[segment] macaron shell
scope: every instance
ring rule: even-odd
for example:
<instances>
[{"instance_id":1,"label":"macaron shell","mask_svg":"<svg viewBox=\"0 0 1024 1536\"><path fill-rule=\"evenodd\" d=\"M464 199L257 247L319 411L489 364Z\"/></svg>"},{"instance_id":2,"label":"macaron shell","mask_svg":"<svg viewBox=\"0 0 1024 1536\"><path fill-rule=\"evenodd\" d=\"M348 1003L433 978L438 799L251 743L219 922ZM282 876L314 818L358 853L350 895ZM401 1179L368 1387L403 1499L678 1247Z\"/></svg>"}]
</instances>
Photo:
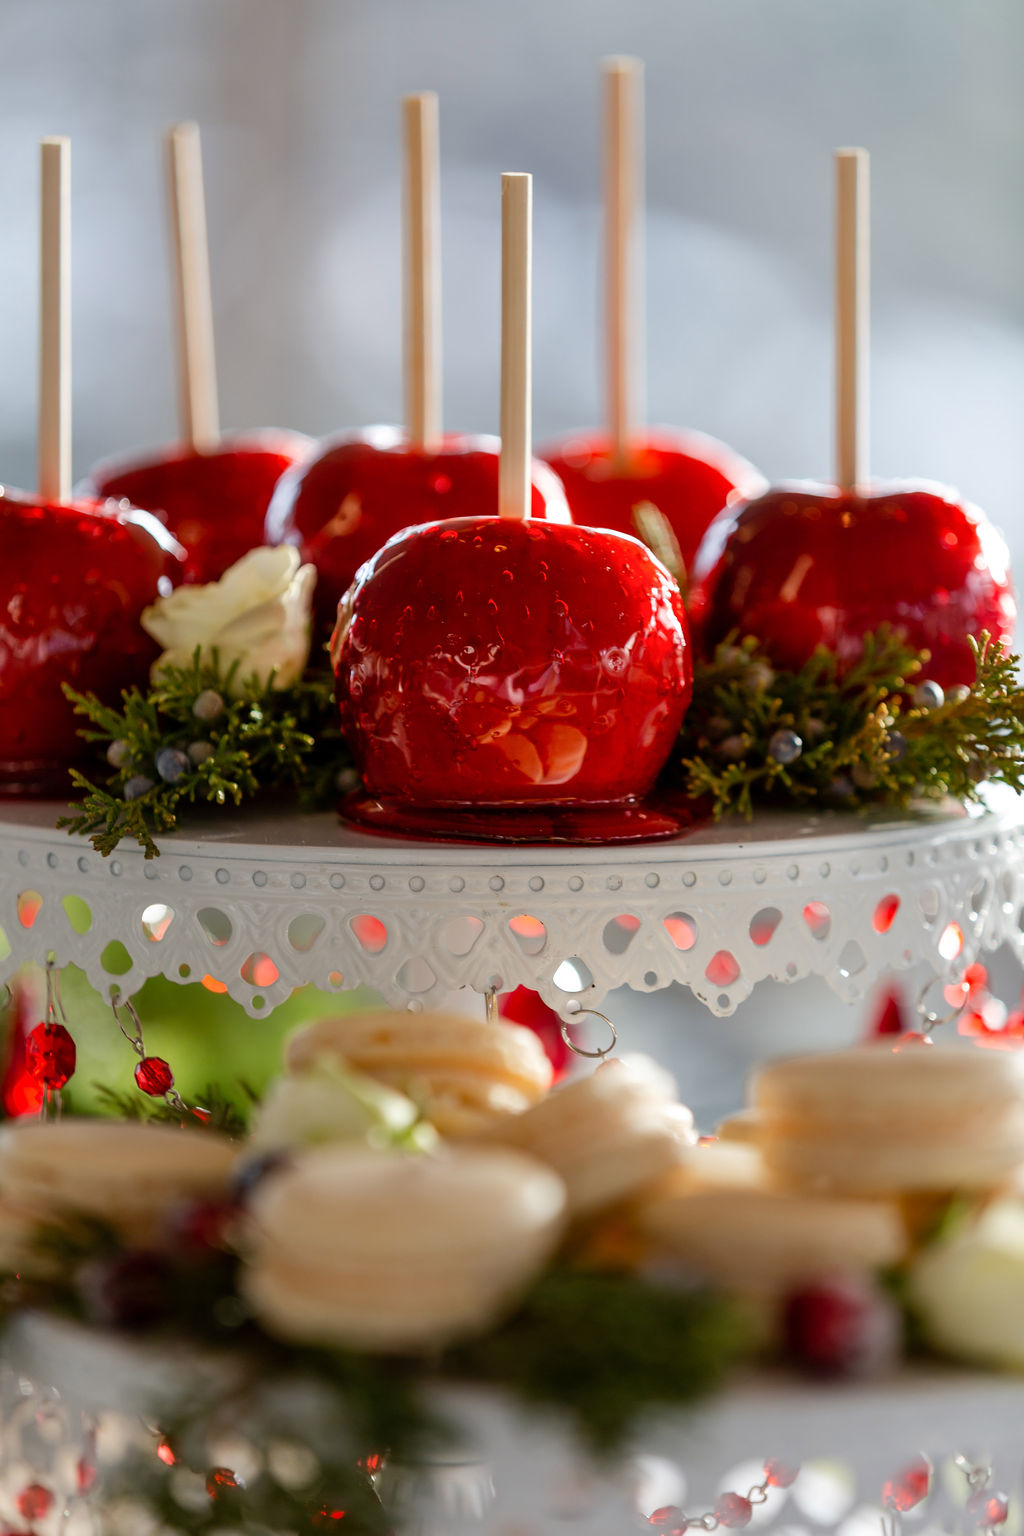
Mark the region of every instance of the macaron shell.
<instances>
[{"instance_id":1,"label":"macaron shell","mask_svg":"<svg viewBox=\"0 0 1024 1536\"><path fill-rule=\"evenodd\" d=\"M651 1200L636 1214L639 1230L699 1273L741 1294L776 1294L792 1286L830 1274L870 1271L898 1262L905 1254L906 1240L899 1213L893 1202L818 1198L761 1190L721 1189L672 1194Z\"/></svg>"},{"instance_id":2,"label":"macaron shell","mask_svg":"<svg viewBox=\"0 0 1024 1536\"><path fill-rule=\"evenodd\" d=\"M141 1123L69 1118L59 1122L18 1123L0 1130L0 1196L8 1204L31 1211L38 1222L72 1209L102 1218L134 1237L142 1237L159 1227L163 1212L182 1199L217 1195L227 1187L238 1155L237 1146L215 1132Z\"/></svg>"},{"instance_id":3,"label":"macaron shell","mask_svg":"<svg viewBox=\"0 0 1024 1536\"><path fill-rule=\"evenodd\" d=\"M409 1079L453 1071L501 1081L520 1091L532 1102L548 1090L552 1080L552 1067L537 1036L525 1027L509 1023L494 1024L451 1013L414 1014L407 1012L384 1011L320 1020L293 1035L286 1046L286 1069L299 1071L323 1055L339 1057L372 1076L380 1072L405 1073Z\"/></svg>"},{"instance_id":4,"label":"macaron shell","mask_svg":"<svg viewBox=\"0 0 1024 1536\"><path fill-rule=\"evenodd\" d=\"M924 1047L899 1053L882 1041L849 1050L779 1061L761 1069L752 1083L757 1135L767 1168L781 1181L796 1187L855 1193L882 1193L925 1190L984 1190L1000 1186L1024 1160L1024 1060L1015 1054Z\"/></svg>"}]
</instances>

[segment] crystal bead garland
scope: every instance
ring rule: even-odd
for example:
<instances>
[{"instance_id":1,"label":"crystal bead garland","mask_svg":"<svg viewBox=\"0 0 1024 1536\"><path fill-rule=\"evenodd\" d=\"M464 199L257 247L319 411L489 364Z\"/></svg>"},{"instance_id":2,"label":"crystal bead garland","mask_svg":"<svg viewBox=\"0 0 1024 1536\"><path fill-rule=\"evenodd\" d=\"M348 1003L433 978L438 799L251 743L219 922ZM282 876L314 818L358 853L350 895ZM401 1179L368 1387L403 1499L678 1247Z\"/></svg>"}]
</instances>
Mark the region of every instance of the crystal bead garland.
<instances>
[{"instance_id":1,"label":"crystal bead garland","mask_svg":"<svg viewBox=\"0 0 1024 1536\"><path fill-rule=\"evenodd\" d=\"M77 1047L69 1030L60 995L59 974L55 957L47 958L45 970L46 986L45 1018L28 1033L25 1046L25 1070L39 1084L42 1091L41 1118L59 1118L62 1110L62 1090L75 1072L77 1061Z\"/></svg>"},{"instance_id":2,"label":"crystal bead garland","mask_svg":"<svg viewBox=\"0 0 1024 1536\"><path fill-rule=\"evenodd\" d=\"M653 1511L648 1518L648 1523L659 1536L685 1536L686 1532L694 1530L712 1532L722 1529L740 1529L750 1524L755 1506L765 1503L772 1488L787 1489L795 1482L800 1470L799 1465L792 1465L775 1458L769 1458L764 1464L764 1479L749 1489L746 1495L730 1492L721 1493L712 1510L697 1516L686 1515L679 1506L664 1506Z\"/></svg>"},{"instance_id":3,"label":"crystal bead garland","mask_svg":"<svg viewBox=\"0 0 1024 1536\"><path fill-rule=\"evenodd\" d=\"M110 992L110 1005L116 1024L138 1058L134 1074L136 1084L141 1091L151 1098L162 1098L167 1105L175 1111L188 1114L188 1108L175 1088L173 1073L167 1061L160 1057L148 1055L145 1048L142 1023L131 999L122 997L118 988L113 985ZM127 1026L122 1015L127 1016Z\"/></svg>"}]
</instances>

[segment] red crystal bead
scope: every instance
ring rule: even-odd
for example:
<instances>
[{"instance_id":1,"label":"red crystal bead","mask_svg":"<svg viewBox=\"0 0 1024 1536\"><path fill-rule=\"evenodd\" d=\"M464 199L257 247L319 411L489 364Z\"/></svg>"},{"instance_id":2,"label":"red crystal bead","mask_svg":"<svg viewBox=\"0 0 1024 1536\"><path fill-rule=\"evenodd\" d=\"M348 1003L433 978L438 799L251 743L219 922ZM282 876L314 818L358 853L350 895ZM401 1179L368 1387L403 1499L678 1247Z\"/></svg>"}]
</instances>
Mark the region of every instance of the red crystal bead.
<instances>
[{"instance_id":1,"label":"red crystal bead","mask_svg":"<svg viewBox=\"0 0 1024 1536\"><path fill-rule=\"evenodd\" d=\"M753 1513L753 1506L749 1498L734 1492L724 1492L717 1500L714 1507L714 1514L720 1525L729 1528L741 1528L749 1524Z\"/></svg>"},{"instance_id":2,"label":"red crystal bead","mask_svg":"<svg viewBox=\"0 0 1024 1536\"><path fill-rule=\"evenodd\" d=\"M135 1069L135 1080L139 1088L148 1095L155 1097L162 1097L173 1087L174 1081L173 1074L166 1060L155 1057L144 1057Z\"/></svg>"},{"instance_id":3,"label":"red crystal bead","mask_svg":"<svg viewBox=\"0 0 1024 1536\"><path fill-rule=\"evenodd\" d=\"M62 1089L75 1071L77 1056L75 1041L67 1029L59 1023L40 1023L29 1032L26 1045L26 1066L31 1075L46 1088L54 1090Z\"/></svg>"},{"instance_id":4,"label":"red crystal bead","mask_svg":"<svg viewBox=\"0 0 1024 1536\"><path fill-rule=\"evenodd\" d=\"M229 1469L224 1467L213 1467L206 1477L206 1491L211 1498L216 1498L224 1491L245 1489L245 1482Z\"/></svg>"},{"instance_id":5,"label":"red crystal bead","mask_svg":"<svg viewBox=\"0 0 1024 1536\"><path fill-rule=\"evenodd\" d=\"M688 1526L687 1518L678 1506L665 1506L654 1510L649 1518L649 1524L657 1529L660 1536L684 1536Z\"/></svg>"},{"instance_id":6,"label":"red crystal bead","mask_svg":"<svg viewBox=\"0 0 1024 1536\"><path fill-rule=\"evenodd\" d=\"M1005 1523L1008 1517L1009 1500L1006 1494L982 1489L969 1499L966 1507L968 1515L979 1528L989 1530Z\"/></svg>"},{"instance_id":7,"label":"red crystal bead","mask_svg":"<svg viewBox=\"0 0 1024 1536\"><path fill-rule=\"evenodd\" d=\"M929 1461L922 1456L902 1470L896 1478L885 1483L882 1492L882 1503L887 1508L906 1513L925 1499L930 1489L932 1469Z\"/></svg>"},{"instance_id":8,"label":"red crystal bead","mask_svg":"<svg viewBox=\"0 0 1024 1536\"><path fill-rule=\"evenodd\" d=\"M790 1464L774 1458L770 1458L764 1464L765 1481L768 1486L780 1488L788 1488L794 1483L800 1471L800 1464Z\"/></svg>"},{"instance_id":9,"label":"red crystal bead","mask_svg":"<svg viewBox=\"0 0 1024 1536\"><path fill-rule=\"evenodd\" d=\"M42 1484L34 1483L24 1488L18 1496L16 1501L19 1514L25 1519L32 1521L40 1520L47 1515L53 1504L53 1493Z\"/></svg>"},{"instance_id":10,"label":"red crystal bead","mask_svg":"<svg viewBox=\"0 0 1024 1536\"><path fill-rule=\"evenodd\" d=\"M167 1466L174 1466L177 1462L177 1457L169 1440L164 1436L158 1444L156 1453L159 1459Z\"/></svg>"}]
</instances>

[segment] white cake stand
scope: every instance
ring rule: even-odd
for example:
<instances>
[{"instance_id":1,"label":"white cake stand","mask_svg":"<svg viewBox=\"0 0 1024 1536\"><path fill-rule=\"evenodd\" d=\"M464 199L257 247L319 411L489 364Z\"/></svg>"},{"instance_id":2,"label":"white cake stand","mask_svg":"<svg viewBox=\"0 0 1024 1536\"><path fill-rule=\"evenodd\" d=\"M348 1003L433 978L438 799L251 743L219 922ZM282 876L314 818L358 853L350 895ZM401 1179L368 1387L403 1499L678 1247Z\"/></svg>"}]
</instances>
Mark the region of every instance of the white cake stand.
<instances>
[{"instance_id":1,"label":"white cake stand","mask_svg":"<svg viewBox=\"0 0 1024 1536\"><path fill-rule=\"evenodd\" d=\"M127 841L108 859L54 828L59 805L14 803L0 810L0 926L7 938L0 979L25 960L76 963L103 993L115 973L126 995L158 973L178 982L211 976L253 1015L267 1010L304 982L332 991L367 984L395 1006L426 1007L461 986L483 993L526 984L561 1012L598 1003L619 985L644 993L683 982L717 1015L730 1014L760 981L822 976L848 1002L862 995L882 971L922 963L940 977L1007 941L1024 952L1024 804L1010 795L971 815L958 808L907 815L776 814L710 825L669 841L601 849L421 843L365 835L342 826L334 816L222 812L162 840L162 856L149 860ZM115 941L125 949L112 964L109 946Z\"/></svg>"},{"instance_id":2,"label":"white cake stand","mask_svg":"<svg viewBox=\"0 0 1024 1536\"><path fill-rule=\"evenodd\" d=\"M882 970L920 965L941 979L1005 942L1024 953L1024 804L995 795L975 814L955 808L903 816L776 815L700 829L668 842L612 848L459 846L382 839L344 829L334 817L222 813L164 839L162 857L149 861L127 843L108 859L53 828L59 806L8 805L0 816L0 921L6 942L0 977L27 960L78 964L98 990L131 993L157 973L178 981L213 978L256 1016L306 981L339 990L367 983L394 1005L422 1008L454 989L534 988L568 1018L622 984L643 992L686 983L714 1014L728 1014L761 980L822 976L847 1000L862 995ZM392 1472L402 1532L438 1536L487 1531L498 1536L628 1536L656 1504L680 1503L691 1515L709 1509L723 1488L744 1493L769 1455L809 1463L788 1494L773 1494L751 1528L877 1536L882 1483L923 1450L937 1463L933 1494L908 1524L930 1531L962 1525L966 1482L954 1458L995 1465L995 1481L1015 1495L1024 1478L1024 1383L939 1371L863 1388L816 1389L788 1382L751 1382L688 1416L665 1417L648 1426L628 1467L595 1473L558 1420L518 1413L496 1393L454 1393L447 1401L464 1429L465 1454L448 1465ZM27 1473L20 1428L52 1418L63 1467L70 1467L83 1413L146 1414L176 1378L169 1364L59 1323L25 1322L10 1341L0 1388L0 1526L14 1514L11 1490ZM69 1519L38 1524L39 1536L97 1531L88 1501L69 1491ZM1020 1536L1020 1506L1007 1535Z\"/></svg>"}]
</instances>

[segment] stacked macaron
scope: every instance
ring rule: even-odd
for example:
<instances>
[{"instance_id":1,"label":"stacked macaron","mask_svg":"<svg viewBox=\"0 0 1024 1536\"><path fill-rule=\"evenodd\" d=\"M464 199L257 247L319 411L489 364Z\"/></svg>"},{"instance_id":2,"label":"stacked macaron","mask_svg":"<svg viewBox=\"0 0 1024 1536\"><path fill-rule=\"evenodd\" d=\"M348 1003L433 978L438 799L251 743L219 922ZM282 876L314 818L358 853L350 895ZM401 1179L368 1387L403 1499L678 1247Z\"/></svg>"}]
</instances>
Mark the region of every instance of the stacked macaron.
<instances>
[{"instance_id":1,"label":"stacked macaron","mask_svg":"<svg viewBox=\"0 0 1024 1536\"><path fill-rule=\"evenodd\" d=\"M226 1195L238 1155L237 1145L210 1129L190 1134L172 1126L140 1122L69 1118L57 1123L19 1121L0 1131L0 1248L6 1249L40 1223L56 1222L73 1213L102 1221L131 1243L145 1244L158 1234L172 1209L185 1201L221 1199Z\"/></svg>"},{"instance_id":2,"label":"stacked macaron","mask_svg":"<svg viewBox=\"0 0 1024 1536\"><path fill-rule=\"evenodd\" d=\"M516 1300L553 1252L564 1225L565 1189L558 1177L540 1163L512 1150L449 1148L436 1155L415 1156L353 1147L318 1148L266 1181L254 1197L243 1287L252 1307L268 1330L290 1340L330 1342L387 1354L436 1349L488 1327Z\"/></svg>"},{"instance_id":3,"label":"stacked macaron","mask_svg":"<svg viewBox=\"0 0 1024 1536\"><path fill-rule=\"evenodd\" d=\"M552 1067L537 1035L525 1027L505 1022L497 1024L446 1011L420 1015L404 1012L376 1011L320 1020L294 1034L286 1048L286 1070L299 1074L320 1060L334 1060L408 1095L444 1137L455 1138L477 1134L495 1118L516 1115L542 1098L552 1084Z\"/></svg>"},{"instance_id":4,"label":"stacked macaron","mask_svg":"<svg viewBox=\"0 0 1024 1536\"><path fill-rule=\"evenodd\" d=\"M656 1251L672 1254L688 1267L744 1294L779 1297L790 1288L826 1275L868 1273L899 1263L951 1196L986 1198L1011 1182L1024 1165L1024 1061L1012 1054L930 1048L926 1045L894 1051L890 1043L874 1042L851 1049L781 1060L763 1067L753 1078L750 1107L722 1122L716 1143L696 1148L686 1163L652 1190L635 1214L638 1228Z\"/></svg>"}]
</instances>

